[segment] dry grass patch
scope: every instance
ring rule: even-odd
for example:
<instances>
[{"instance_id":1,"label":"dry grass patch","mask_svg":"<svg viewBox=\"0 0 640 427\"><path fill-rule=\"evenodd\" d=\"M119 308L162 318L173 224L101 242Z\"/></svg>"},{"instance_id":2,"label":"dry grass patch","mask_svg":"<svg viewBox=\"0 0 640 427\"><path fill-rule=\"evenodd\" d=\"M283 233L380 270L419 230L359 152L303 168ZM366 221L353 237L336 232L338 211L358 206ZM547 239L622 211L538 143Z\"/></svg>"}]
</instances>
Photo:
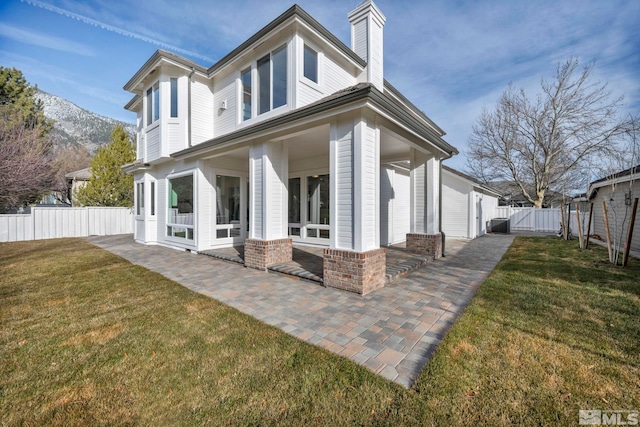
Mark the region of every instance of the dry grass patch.
<instances>
[{"instance_id":1,"label":"dry grass patch","mask_svg":"<svg viewBox=\"0 0 640 427\"><path fill-rule=\"evenodd\" d=\"M608 265L602 248L580 252L574 243L553 239L518 238L442 343L411 390L400 387L343 358L307 344L205 296L196 294L157 274L131 264L82 240L67 239L0 244L0 271L10 272L0 277L0 425L518 425L577 425L578 409L640 409L640 265L636 259L625 270Z\"/></svg>"}]
</instances>

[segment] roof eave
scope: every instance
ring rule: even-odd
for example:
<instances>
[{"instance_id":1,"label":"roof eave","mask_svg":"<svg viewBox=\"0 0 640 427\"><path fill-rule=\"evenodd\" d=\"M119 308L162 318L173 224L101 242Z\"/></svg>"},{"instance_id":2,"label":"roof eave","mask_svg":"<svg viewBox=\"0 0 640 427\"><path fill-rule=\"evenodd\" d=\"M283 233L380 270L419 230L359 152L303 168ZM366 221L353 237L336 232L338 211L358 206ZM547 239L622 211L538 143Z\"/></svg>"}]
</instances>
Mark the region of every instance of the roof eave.
<instances>
[{"instance_id":1,"label":"roof eave","mask_svg":"<svg viewBox=\"0 0 640 427\"><path fill-rule=\"evenodd\" d=\"M353 103L359 101L368 99L381 107L397 120L417 134L431 145L450 157L458 153L457 149L446 142L426 126L405 111L372 85L366 83L338 97L332 97L289 112L282 115L207 141L172 154L171 157L176 158L192 157L201 153L213 150L233 140L240 139L252 134L265 131L279 126Z\"/></svg>"},{"instance_id":2,"label":"roof eave","mask_svg":"<svg viewBox=\"0 0 640 427\"><path fill-rule=\"evenodd\" d=\"M181 56L172 53L164 50L159 49L155 52L124 86L123 89L129 92L135 93L136 86L163 62L182 67L188 70L193 70L199 72L203 75L206 75L207 71L205 68L194 62Z\"/></svg>"}]
</instances>

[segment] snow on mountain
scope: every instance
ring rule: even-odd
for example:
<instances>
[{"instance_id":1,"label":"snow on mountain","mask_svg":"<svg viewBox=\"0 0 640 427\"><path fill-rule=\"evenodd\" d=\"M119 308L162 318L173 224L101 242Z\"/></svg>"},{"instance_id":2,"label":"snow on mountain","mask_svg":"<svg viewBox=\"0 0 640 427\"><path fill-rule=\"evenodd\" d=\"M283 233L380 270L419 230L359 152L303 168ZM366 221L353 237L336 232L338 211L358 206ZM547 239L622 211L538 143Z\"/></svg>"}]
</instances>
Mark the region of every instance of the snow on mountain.
<instances>
[{"instance_id":1,"label":"snow on mountain","mask_svg":"<svg viewBox=\"0 0 640 427\"><path fill-rule=\"evenodd\" d=\"M44 113L46 117L55 121L54 126L50 133L56 146L70 146L83 145L93 154L99 146L108 144L110 140L110 135L115 126L119 124L133 136L135 132L134 125L96 114L81 108L66 99L41 91L37 91L36 98L42 101L44 108Z\"/></svg>"}]
</instances>

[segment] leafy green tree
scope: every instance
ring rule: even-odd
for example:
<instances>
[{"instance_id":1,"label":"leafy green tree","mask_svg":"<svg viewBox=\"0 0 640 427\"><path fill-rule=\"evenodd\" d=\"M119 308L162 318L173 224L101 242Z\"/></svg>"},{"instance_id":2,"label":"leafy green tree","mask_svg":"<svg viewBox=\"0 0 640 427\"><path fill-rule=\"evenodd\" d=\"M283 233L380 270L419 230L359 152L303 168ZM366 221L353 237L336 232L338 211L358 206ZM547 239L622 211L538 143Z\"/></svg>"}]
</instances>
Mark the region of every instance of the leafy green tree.
<instances>
[{"instance_id":1,"label":"leafy green tree","mask_svg":"<svg viewBox=\"0 0 640 427\"><path fill-rule=\"evenodd\" d=\"M38 87L29 84L19 69L0 67L0 113L6 122L12 125L18 125L25 126L32 129L37 129L44 138L53 125L53 121L45 118L44 114L43 103L34 97Z\"/></svg>"},{"instance_id":2,"label":"leafy green tree","mask_svg":"<svg viewBox=\"0 0 640 427\"><path fill-rule=\"evenodd\" d=\"M99 148L90 165L92 176L85 186L77 191L76 198L79 203L85 206L102 206L115 207L120 206L129 207L133 206L133 194L134 189L133 182L133 176L125 173L121 168L125 164L132 163L136 158L135 148L131 141L130 137L122 127L118 124L111 133L111 142L106 146Z\"/></svg>"}]
</instances>

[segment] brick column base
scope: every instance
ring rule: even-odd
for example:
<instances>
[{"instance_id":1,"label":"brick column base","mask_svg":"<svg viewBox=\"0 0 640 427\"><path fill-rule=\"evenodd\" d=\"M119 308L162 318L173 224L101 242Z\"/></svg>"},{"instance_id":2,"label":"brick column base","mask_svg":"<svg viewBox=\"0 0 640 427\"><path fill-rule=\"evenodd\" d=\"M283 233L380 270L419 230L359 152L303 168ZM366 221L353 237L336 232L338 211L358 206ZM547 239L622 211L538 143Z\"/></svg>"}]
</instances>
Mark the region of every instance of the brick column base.
<instances>
[{"instance_id":1,"label":"brick column base","mask_svg":"<svg viewBox=\"0 0 640 427\"><path fill-rule=\"evenodd\" d=\"M442 255L442 233L430 234L408 233L406 236L406 251L414 253L432 256L436 259L440 258Z\"/></svg>"},{"instance_id":2,"label":"brick column base","mask_svg":"<svg viewBox=\"0 0 640 427\"><path fill-rule=\"evenodd\" d=\"M364 295L376 289L383 287L386 281L386 248L381 248L365 252L358 252L335 249L324 249L323 274L323 282L325 286L336 288L358 293Z\"/></svg>"},{"instance_id":3,"label":"brick column base","mask_svg":"<svg viewBox=\"0 0 640 427\"><path fill-rule=\"evenodd\" d=\"M249 239L245 239L244 254L246 268L247 267L263 270L272 265L285 262L292 260L292 239L285 239L267 240Z\"/></svg>"}]
</instances>

